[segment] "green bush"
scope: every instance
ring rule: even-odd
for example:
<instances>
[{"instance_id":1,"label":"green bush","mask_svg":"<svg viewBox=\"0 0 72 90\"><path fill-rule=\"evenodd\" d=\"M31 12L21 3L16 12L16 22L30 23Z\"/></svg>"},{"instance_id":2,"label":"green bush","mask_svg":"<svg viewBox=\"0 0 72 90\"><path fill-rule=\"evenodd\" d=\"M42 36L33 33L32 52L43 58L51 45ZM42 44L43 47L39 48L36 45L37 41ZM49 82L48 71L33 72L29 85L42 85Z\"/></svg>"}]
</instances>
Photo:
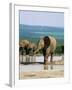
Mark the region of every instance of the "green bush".
<instances>
[{"instance_id":1,"label":"green bush","mask_svg":"<svg viewBox=\"0 0 72 90\"><path fill-rule=\"evenodd\" d=\"M57 46L55 52L55 54L64 54L64 45L59 45L61 46Z\"/></svg>"}]
</instances>

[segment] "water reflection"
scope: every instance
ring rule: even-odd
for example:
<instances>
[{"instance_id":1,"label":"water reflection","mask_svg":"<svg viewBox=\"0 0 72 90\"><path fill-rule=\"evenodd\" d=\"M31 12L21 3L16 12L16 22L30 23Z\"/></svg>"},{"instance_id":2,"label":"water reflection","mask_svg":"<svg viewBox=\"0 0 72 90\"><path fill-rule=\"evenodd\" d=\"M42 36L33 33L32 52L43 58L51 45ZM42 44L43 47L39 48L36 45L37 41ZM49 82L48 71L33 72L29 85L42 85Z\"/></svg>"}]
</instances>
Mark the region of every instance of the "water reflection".
<instances>
[{"instance_id":1,"label":"water reflection","mask_svg":"<svg viewBox=\"0 0 72 90\"><path fill-rule=\"evenodd\" d=\"M35 71L48 70L48 71L53 70L64 70L64 65L56 65L52 64L54 65L50 64L49 65L37 64L25 64L27 65L23 64L20 64L20 71Z\"/></svg>"},{"instance_id":2,"label":"water reflection","mask_svg":"<svg viewBox=\"0 0 72 90\"><path fill-rule=\"evenodd\" d=\"M51 63L50 68L52 71L53 69L53 63Z\"/></svg>"},{"instance_id":3,"label":"water reflection","mask_svg":"<svg viewBox=\"0 0 72 90\"><path fill-rule=\"evenodd\" d=\"M51 63L50 65L44 65L44 70L47 70L50 69L50 70L53 70L53 64ZM48 67L48 66L50 66ZM50 68L49 67L50 67Z\"/></svg>"},{"instance_id":4,"label":"water reflection","mask_svg":"<svg viewBox=\"0 0 72 90\"><path fill-rule=\"evenodd\" d=\"M48 70L48 65L44 65L44 70Z\"/></svg>"}]
</instances>

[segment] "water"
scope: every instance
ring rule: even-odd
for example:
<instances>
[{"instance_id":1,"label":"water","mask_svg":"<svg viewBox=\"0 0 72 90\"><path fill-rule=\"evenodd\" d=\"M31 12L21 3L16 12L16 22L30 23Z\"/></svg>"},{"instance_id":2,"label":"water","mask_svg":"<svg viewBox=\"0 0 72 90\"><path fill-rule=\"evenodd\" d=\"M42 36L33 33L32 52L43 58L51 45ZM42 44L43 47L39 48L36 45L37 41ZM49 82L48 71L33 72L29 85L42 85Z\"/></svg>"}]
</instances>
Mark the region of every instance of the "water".
<instances>
[{"instance_id":1,"label":"water","mask_svg":"<svg viewBox=\"0 0 72 90\"><path fill-rule=\"evenodd\" d=\"M29 59L28 62L44 62L44 57L42 56L29 56L28 59ZM58 56L53 56L53 61L59 61L64 60L64 56L62 55ZM27 60L26 56L23 56L23 59L22 56L23 55L18 56L20 57L19 60L21 62L26 62ZM49 55L48 60L50 63L50 58L51 58Z\"/></svg>"},{"instance_id":2,"label":"water","mask_svg":"<svg viewBox=\"0 0 72 90\"><path fill-rule=\"evenodd\" d=\"M31 41L32 42L36 43L40 37L44 36L48 36L49 35L55 37L57 41L59 44L63 44L64 42L64 28L53 27L41 26L32 26L24 25L20 24L19 27L19 39L26 39Z\"/></svg>"},{"instance_id":3,"label":"water","mask_svg":"<svg viewBox=\"0 0 72 90\"><path fill-rule=\"evenodd\" d=\"M19 67L20 71L40 71L45 70L52 71L50 70L55 71L60 70L64 70L64 65L49 65L37 64L32 64L26 65L20 64L20 69Z\"/></svg>"}]
</instances>

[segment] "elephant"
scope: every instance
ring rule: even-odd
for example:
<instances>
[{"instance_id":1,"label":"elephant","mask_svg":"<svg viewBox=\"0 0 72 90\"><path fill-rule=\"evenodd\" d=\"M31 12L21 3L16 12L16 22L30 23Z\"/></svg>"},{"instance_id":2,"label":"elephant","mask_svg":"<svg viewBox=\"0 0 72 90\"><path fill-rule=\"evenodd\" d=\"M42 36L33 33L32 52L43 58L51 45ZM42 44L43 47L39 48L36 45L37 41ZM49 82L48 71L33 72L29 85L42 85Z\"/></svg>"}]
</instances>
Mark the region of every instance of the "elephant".
<instances>
[{"instance_id":1,"label":"elephant","mask_svg":"<svg viewBox=\"0 0 72 90\"><path fill-rule=\"evenodd\" d=\"M34 55L34 51L36 50L36 45L35 44L30 42L28 46L28 48L30 52L29 54L32 55L30 54Z\"/></svg>"},{"instance_id":2,"label":"elephant","mask_svg":"<svg viewBox=\"0 0 72 90\"><path fill-rule=\"evenodd\" d=\"M19 46L19 51L22 52L22 56L25 50L26 55L29 55L31 52L33 55L34 50L35 52L36 46L35 44L30 42L31 41L25 40L21 40L19 44L20 48Z\"/></svg>"},{"instance_id":3,"label":"elephant","mask_svg":"<svg viewBox=\"0 0 72 90\"><path fill-rule=\"evenodd\" d=\"M27 55L27 52L26 51L29 44L29 41L27 40L21 40L19 43L19 51L21 54L22 56L25 52Z\"/></svg>"},{"instance_id":4,"label":"elephant","mask_svg":"<svg viewBox=\"0 0 72 90\"><path fill-rule=\"evenodd\" d=\"M27 40L21 40L19 43L19 52L21 56L22 54L22 61L23 63L23 58L25 54L26 60L24 61L28 62L32 61L32 62L36 60L33 60L34 50L35 52L36 47L37 46L33 43ZM31 56L31 60L30 58Z\"/></svg>"},{"instance_id":5,"label":"elephant","mask_svg":"<svg viewBox=\"0 0 72 90\"><path fill-rule=\"evenodd\" d=\"M37 44L37 48L34 53L36 53L40 50L42 49L43 54L44 58L44 63L45 65L48 64L48 57L51 56L50 62L54 61L53 60L53 54L56 48L56 39L54 37L50 36L46 36L41 38L40 39Z\"/></svg>"},{"instance_id":6,"label":"elephant","mask_svg":"<svg viewBox=\"0 0 72 90\"><path fill-rule=\"evenodd\" d=\"M35 57L34 52L36 49L36 45L34 43L30 42L28 46L28 50L29 52L28 57L29 55L29 61L32 62L36 62L36 58Z\"/></svg>"}]
</instances>

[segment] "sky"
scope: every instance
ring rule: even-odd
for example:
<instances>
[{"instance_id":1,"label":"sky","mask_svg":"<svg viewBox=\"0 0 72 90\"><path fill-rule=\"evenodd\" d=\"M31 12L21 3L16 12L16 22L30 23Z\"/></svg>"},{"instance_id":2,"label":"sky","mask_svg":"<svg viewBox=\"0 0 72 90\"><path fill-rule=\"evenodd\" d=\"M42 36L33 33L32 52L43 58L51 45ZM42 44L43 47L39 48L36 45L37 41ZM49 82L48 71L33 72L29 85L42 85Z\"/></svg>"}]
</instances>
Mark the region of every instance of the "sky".
<instances>
[{"instance_id":1,"label":"sky","mask_svg":"<svg viewBox=\"0 0 72 90\"><path fill-rule=\"evenodd\" d=\"M20 10L19 15L20 24L29 25L34 25L45 26L58 27L62 27L63 29L64 25L64 13L60 12L50 12L46 11L48 12L45 12L41 11L43 12L37 11L21 11Z\"/></svg>"}]
</instances>

